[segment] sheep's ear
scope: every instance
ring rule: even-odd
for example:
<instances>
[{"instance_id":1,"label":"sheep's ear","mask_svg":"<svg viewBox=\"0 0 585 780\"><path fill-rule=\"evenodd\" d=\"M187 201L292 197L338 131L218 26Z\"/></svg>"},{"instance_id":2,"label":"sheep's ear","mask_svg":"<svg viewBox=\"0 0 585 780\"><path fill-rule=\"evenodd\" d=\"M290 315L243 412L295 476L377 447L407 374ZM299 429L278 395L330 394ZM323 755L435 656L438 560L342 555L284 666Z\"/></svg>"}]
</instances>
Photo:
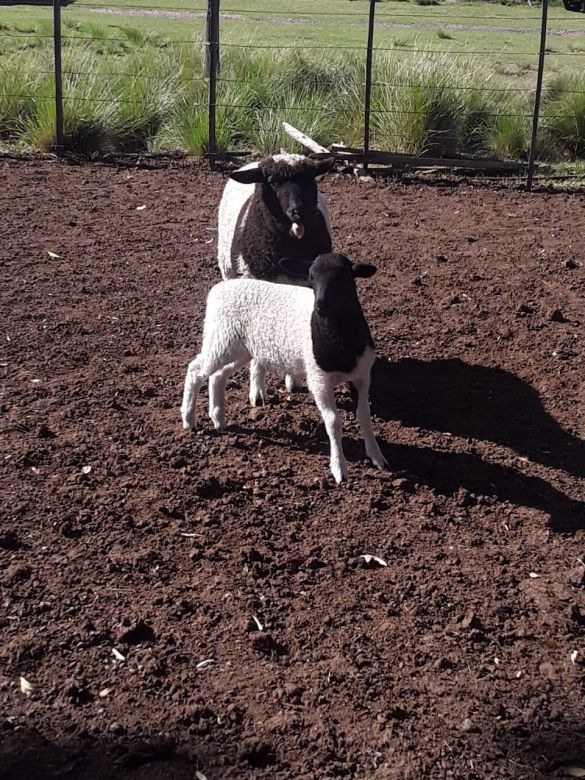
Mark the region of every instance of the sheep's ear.
<instances>
[{"instance_id":1,"label":"sheep's ear","mask_svg":"<svg viewBox=\"0 0 585 780\"><path fill-rule=\"evenodd\" d=\"M357 263L352 266L354 278L368 278L374 275L378 271L375 265L361 263Z\"/></svg>"},{"instance_id":2,"label":"sheep's ear","mask_svg":"<svg viewBox=\"0 0 585 780\"><path fill-rule=\"evenodd\" d=\"M296 258L282 258L279 262L281 269L288 275L292 277L297 277L305 279L308 279L309 271L313 261L311 260Z\"/></svg>"},{"instance_id":3,"label":"sheep's ear","mask_svg":"<svg viewBox=\"0 0 585 780\"><path fill-rule=\"evenodd\" d=\"M317 161L314 162L313 171L312 173L313 177L317 177L330 171L335 163L335 159L332 157Z\"/></svg>"},{"instance_id":4,"label":"sheep's ear","mask_svg":"<svg viewBox=\"0 0 585 780\"><path fill-rule=\"evenodd\" d=\"M252 168L233 171L230 175L230 178L242 184L249 184L262 183L265 179L262 169L258 167Z\"/></svg>"}]
</instances>

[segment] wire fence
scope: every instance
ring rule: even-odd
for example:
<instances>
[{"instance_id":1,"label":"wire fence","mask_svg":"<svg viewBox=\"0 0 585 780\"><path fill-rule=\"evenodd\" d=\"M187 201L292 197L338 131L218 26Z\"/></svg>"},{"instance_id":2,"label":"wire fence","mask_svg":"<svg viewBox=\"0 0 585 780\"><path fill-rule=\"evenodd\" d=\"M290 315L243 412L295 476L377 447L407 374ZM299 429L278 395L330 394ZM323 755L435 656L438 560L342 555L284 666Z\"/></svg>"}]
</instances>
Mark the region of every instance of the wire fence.
<instances>
[{"instance_id":1,"label":"wire fence","mask_svg":"<svg viewBox=\"0 0 585 780\"><path fill-rule=\"evenodd\" d=\"M112 105L114 99L120 115L126 106L145 107L162 99L162 85L181 86L163 97L168 110L175 113L184 136L197 127L201 150L213 157L250 146L266 151L265 145L279 138L281 119L295 121L321 144L342 140L355 155L360 148L365 169L372 164L372 150L388 149L389 155L411 153L415 161L445 159L447 164L487 158L496 168L502 158L527 165L530 186L538 153L553 157L545 142L557 145L559 157L585 158L585 82L579 78L585 53L585 28L579 28L582 17L557 9L548 16L547 0L538 9L495 11L491 4L480 10L450 6L405 9L401 6L389 8L370 0L359 7L344 8L330 0L322 7L270 9L260 0L231 2L155 3L96 2L53 0L52 28L11 25L9 13L0 19L0 99L54 104L56 151L64 150L71 141L72 106ZM11 60L20 49L40 49L36 74L42 81L29 80L29 88L15 89L21 66ZM147 148L166 120L159 117L148 131L135 132L136 142ZM84 82L95 84L95 62L100 61L104 90L83 94ZM151 69L131 67L148 49ZM297 86L287 77L286 68L296 68ZM280 57L282 72L276 77L271 62ZM335 59L339 71L326 69L327 58ZM27 6L47 7L47 0L32 0ZM83 64L82 50L92 51L94 57ZM543 101L543 86L546 74L551 83ZM179 94L185 113L180 117L176 105ZM319 68L307 64L313 56L319 58ZM47 61L52 41L53 63Z\"/></svg>"}]
</instances>

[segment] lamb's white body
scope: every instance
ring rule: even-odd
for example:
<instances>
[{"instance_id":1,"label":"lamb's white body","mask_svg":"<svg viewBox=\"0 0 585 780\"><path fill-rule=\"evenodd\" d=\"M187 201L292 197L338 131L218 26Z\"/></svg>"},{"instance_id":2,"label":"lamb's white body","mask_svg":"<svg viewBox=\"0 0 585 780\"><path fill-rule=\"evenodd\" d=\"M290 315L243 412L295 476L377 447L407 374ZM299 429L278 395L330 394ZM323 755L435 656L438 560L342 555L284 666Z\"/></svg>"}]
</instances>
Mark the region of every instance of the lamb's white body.
<instances>
[{"instance_id":1,"label":"lamb's white body","mask_svg":"<svg viewBox=\"0 0 585 780\"><path fill-rule=\"evenodd\" d=\"M220 202L218 220L218 262L223 280L250 275L241 255L232 258L232 247L236 229L244 229L250 210L254 193L254 187L248 184L242 184L232 179L228 179ZM318 192L318 210L322 213L330 237L332 233L330 216L325 201ZM282 160L292 165L305 159L302 155L286 154L274 155L274 160ZM242 166L241 170L245 170L258 167L258 161Z\"/></svg>"},{"instance_id":2,"label":"lamb's white body","mask_svg":"<svg viewBox=\"0 0 585 780\"><path fill-rule=\"evenodd\" d=\"M314 360L311 332L311 316L314 305L313 290L302 287L293 287L252 279L224 281L213 287L208 295L201 353L188 365L181 410L184 429L196 428L196 400L202 384L209 378L209 415L217 430L225 426L225 387L230 374L253 360L254 372L253 380L263 390L266 369L306 377L308 386L322 415L331 444L330 470L338 483L347 477L347 466L341 444L341 419L335 403L334 388L341 383L352 382L358 393L357 415L364 438L368 457L380 468L387 465L372 431L368 398L371 367L375 358L374 350L368 346L351 373L324 372Z\"/></svg>"}]
</instances>

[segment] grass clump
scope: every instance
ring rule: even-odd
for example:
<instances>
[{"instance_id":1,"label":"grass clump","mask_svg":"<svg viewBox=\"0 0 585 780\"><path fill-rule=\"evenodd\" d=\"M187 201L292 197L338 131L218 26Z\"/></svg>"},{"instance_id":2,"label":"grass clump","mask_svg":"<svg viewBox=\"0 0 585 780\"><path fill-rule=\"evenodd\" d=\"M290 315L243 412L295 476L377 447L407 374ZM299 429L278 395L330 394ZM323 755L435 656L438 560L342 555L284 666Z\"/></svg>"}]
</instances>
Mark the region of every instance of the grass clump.
<instances>
[{"instance_id":1,"label":"grass clump","mask_svg":"<svg viewBox=\"0 0 585 780\"><path fill-rule=\"evenodd\" d=\"M399 63L389 58L382 60L378 67L378 87L374 95L373 108L377 142L388 148L417 155L450 156L480 150L484 136L484 129L490 113L489 92L475 88L480 80L471 69L465 70L449 57L422 53L418 58Z\"/></svg>"},{"instance_id":2,"label":"grass clump","mask_svg":"<svg viewBox=\"0 0 585 780\"><path fill-rule=\"evenodd\" d=\"M96 150L107 151L108 128L115 109L115 105L102 78L95 57L91 52L74 47L63 54L63 94L64 146L69 149L88 154ZM52 76L46 74L36 85L34 103L34 109L25 120L23 127L23 139L26 145L45 151L53 150L56 144L55 119L54 82Z\"/></svg>"},{"instance_id":3,"label":"grass clump","mask_svg":"<svg viewBox=\"0 0 585 780\"><path fill-rule=\"evenodd\" d=\"M495 117L488 131L488 141L489 147L498 159L523 160L527 158L529 149L530 129L530 120L526 117L507 113L503 113Z\"/></svg>"},{"instance_id":4,"label":"grass clump","mask_svg":"<svg viewBox=\"0 0 585 780\"><path fill-rule=\"evenodd\" d=\"M585 157L585 78L574 75L556 77L548 86L543 96L542 107L542 134L545 153L551 160L560 158L574 160Z\"/></svg>"}]
</instances>

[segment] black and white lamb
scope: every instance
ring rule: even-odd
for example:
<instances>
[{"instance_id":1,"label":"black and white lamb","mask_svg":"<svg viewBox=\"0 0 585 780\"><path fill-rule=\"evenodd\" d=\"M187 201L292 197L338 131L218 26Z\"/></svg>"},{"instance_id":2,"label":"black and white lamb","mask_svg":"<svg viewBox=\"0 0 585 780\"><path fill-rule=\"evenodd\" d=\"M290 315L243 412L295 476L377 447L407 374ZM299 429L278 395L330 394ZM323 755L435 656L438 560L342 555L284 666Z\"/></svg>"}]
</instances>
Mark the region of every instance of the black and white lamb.
<instances>
[{"instance_id":1,"label":"black and white lamb","mask_svg":"<svg viewBox=\"0 0 585 780\"><path fill-rule=\"evenodd\" d=\"M188 365L181 410L184 429L196 428L196 400L202 384L209 379L209 415L216 429L225 427L225 387L230 374L253 360L258 372L257 381L262 388L266 369L282 373L292 369L295 375L304 375L322 416L330 442L330 469L337 483L347 479L347 467L341 440L342 425L334 394L335 386L351 381L358 394L357 416L365 443L366 454L378 468L388 465L373 434L369 406L370 374L375 355L371 334L357 295L355 278L372 276L376 271L375 265L353 264L341 254L322 254L311 263L294 258L283 259L280 264L287 275L305 277L310 287L291 287L253 279L223 281L213 287L208 294L201 353Z\"/></svg>"},{"instance_id":2,"label":"black and white lamb","mask_svg":"<svg viewBox=\"0 0 585 780\"><path fill-rule=\"evenodd\" d=\"M324 201L318 190L315 178L330 170L334 163L333 157L318 162L298 154L281 153L245 166L231 173L220 202L218 232L218 264L224 280L243 276L272 281L293 281L279 265L280 259L284 257L311 259L332 250L330 217Z\"/></svg>"}]
</instances>

